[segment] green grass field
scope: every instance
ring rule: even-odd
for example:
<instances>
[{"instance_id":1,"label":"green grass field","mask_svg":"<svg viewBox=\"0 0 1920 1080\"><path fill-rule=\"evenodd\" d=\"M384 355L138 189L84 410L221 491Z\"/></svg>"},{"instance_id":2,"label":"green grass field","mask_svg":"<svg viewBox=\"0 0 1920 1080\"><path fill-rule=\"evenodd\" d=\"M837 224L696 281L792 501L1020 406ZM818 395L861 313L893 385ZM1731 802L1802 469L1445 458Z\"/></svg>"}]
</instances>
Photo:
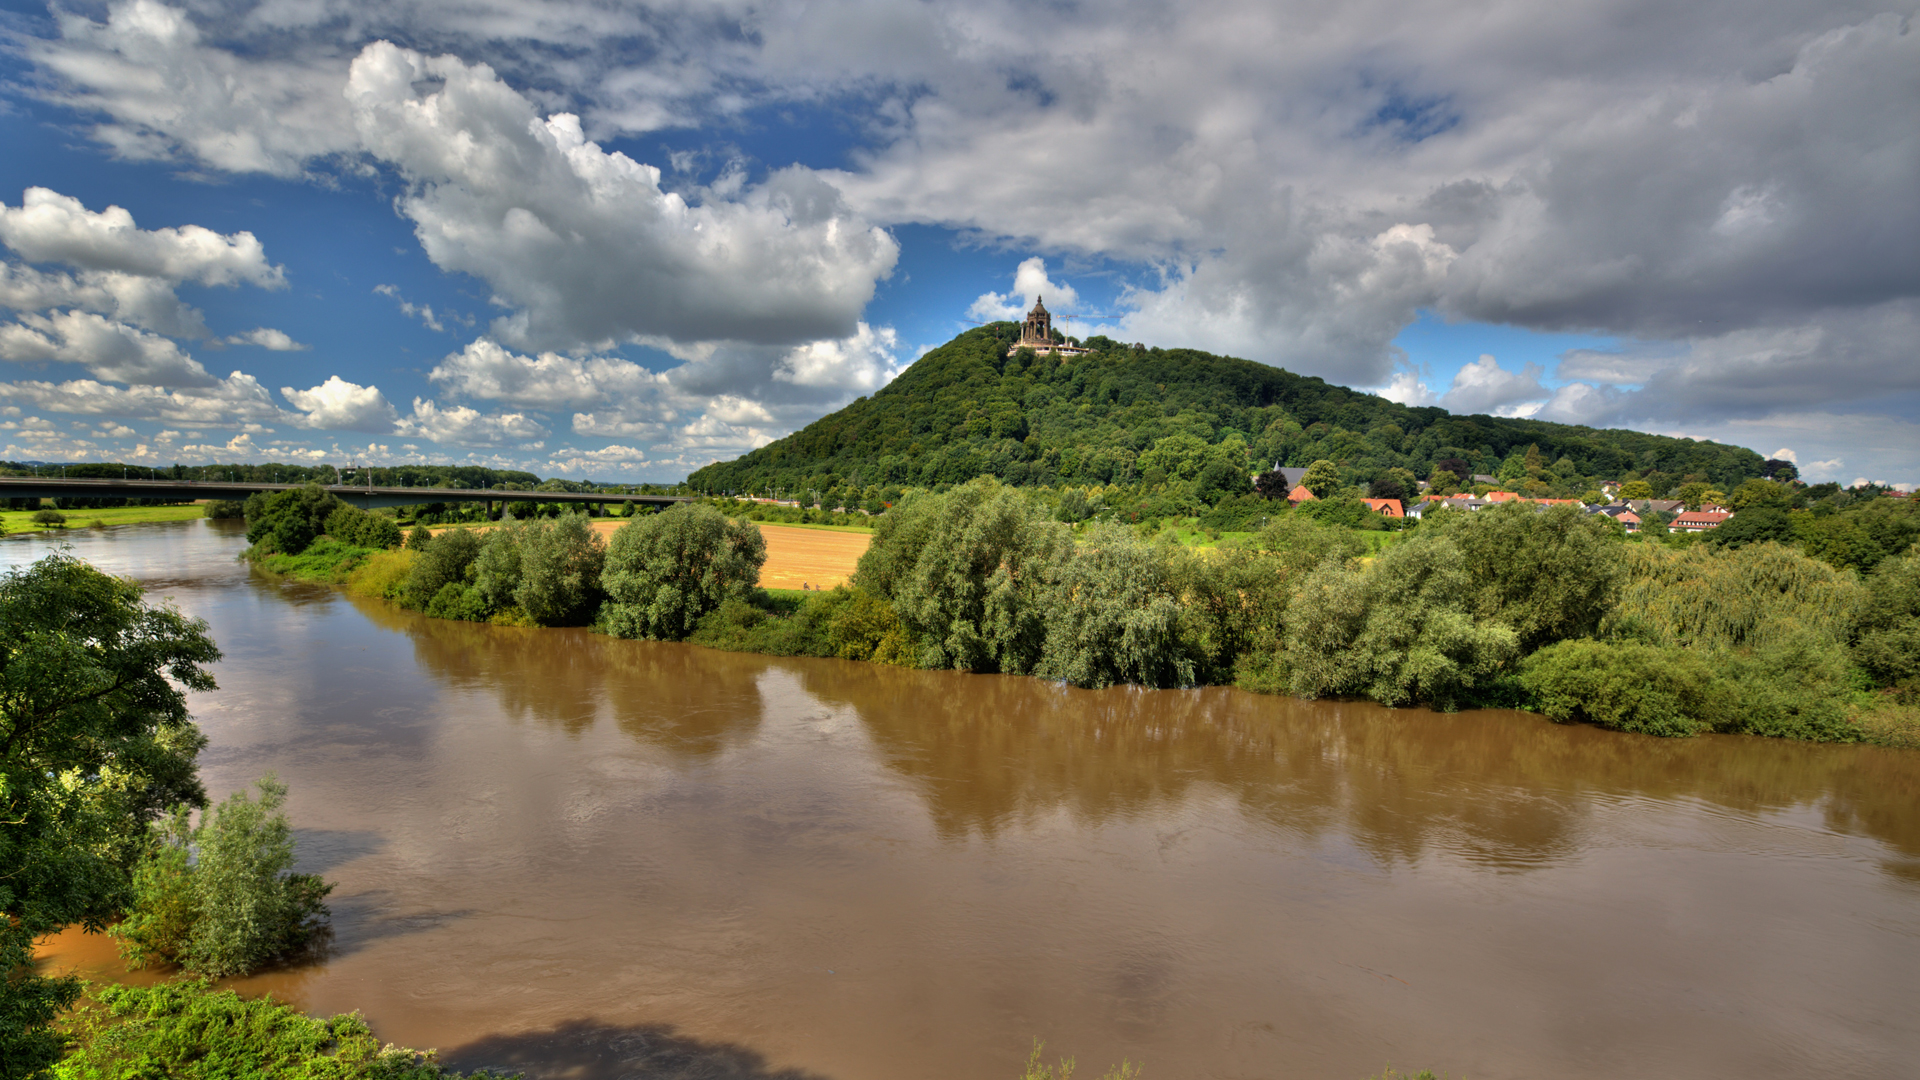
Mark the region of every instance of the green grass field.
<instances>
[{"instance_id":1,"label":"green grass field","mask_svg":"<svg viewBox=\"0 0 1920 1080\"><path fill-rule=\"evenodd\" d=\"M138 523L189 520L204 517L204 507L198 503L166 506L136 506L76 509L59 511L68 519L64 526L41 525L32 521L33 511L0 511L0 535L34 531L57 532L81 529L98 525L110 526Z\"/></svg>"}]
</instances>

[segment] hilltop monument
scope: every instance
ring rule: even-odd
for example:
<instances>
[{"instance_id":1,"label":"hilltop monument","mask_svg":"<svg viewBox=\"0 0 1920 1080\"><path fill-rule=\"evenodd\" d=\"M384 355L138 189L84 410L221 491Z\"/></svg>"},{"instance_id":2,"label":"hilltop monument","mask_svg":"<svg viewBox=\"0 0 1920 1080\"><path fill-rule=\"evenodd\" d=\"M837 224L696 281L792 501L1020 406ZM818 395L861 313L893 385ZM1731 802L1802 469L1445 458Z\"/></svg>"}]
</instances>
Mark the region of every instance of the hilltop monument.
<instances>
[{"instance_id":1,"label":"hilltop monument","mask_svg":"<svg viewBox=\"0 0 1920 1080\"><path fill-rule=\"evenodd\" d=\"M1038 355L1057 355L1063 357L1085 354L1091 350L1067 344L1054 343L1050 312L1044 307L1043 298L1036 294L1036 302L1023 321L1019 340L1014 344L1013 349L1030 349Z\"/></svg>"}]
</instances>

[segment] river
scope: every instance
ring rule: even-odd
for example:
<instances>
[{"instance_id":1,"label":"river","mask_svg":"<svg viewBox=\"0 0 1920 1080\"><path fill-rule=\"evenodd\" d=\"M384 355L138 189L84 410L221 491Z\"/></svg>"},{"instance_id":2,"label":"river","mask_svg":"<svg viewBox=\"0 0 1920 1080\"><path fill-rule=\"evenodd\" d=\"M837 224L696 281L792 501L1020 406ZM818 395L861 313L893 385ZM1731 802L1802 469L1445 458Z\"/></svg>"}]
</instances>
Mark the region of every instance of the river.
<instances>
[{"instance_id":1,"label":"river","mask_svg":"<svg viewBox=\"0 0 1920 1080\"><path fill-rule=\"evenodd\" d=\"M1487 1080L1507 1078L1912 1077L1920 1065L1920 752L1731 737L1659 741L1492 710L1458 714L1257 696L1230 689L1084 692L1035 680L730 654L681 645L435 621L327 589L271 579L234 560L243 542L230 523L193 522L7 538L0 563L22 566L58 544L207 620L226 657L192 708L210 739L202 774L217 799L270 770L289 784L303 867L333 879L334 943L324 961L237 982L324 1013L361 1009L382 1039L440 1051L454 1065L524 1067L532 1076L1014 1080L1034 1038L1079 1059L1083 1080L1126 1058L1146 1063L1145 1079L1289 1077L1359 1080L1389 1064ZM66 933L45 948L51 967L127 979L108 940Z\"/></svg>"}]
</instances>

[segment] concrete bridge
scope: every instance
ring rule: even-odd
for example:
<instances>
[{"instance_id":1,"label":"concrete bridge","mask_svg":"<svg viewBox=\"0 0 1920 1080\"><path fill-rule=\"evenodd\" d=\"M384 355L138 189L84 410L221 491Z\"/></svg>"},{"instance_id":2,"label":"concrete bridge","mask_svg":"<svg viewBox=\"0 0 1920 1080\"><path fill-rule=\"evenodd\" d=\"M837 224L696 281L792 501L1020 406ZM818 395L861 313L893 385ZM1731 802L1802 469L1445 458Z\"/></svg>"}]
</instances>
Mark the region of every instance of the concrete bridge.
<instances>
[{"instance_id":1,"label":"concrete bridge","mask_svg":"<svg viewBox=\"0 0 1920 1080\"><path fill-rule=\"evenodd\" d=\"M35 477L0 477L0 498L114 498L179 500L183 501L220 499L242 501L253 493L297 490L305 484L263 483L233 481L190 481L167 479L119 479ZM330 485L325 489L342 501L366 509L435 503L507 501L591 505L629 503L661 507L692 501L692 497L588 492L512 491L344 485Z\"/></svg>"}]
</instances>

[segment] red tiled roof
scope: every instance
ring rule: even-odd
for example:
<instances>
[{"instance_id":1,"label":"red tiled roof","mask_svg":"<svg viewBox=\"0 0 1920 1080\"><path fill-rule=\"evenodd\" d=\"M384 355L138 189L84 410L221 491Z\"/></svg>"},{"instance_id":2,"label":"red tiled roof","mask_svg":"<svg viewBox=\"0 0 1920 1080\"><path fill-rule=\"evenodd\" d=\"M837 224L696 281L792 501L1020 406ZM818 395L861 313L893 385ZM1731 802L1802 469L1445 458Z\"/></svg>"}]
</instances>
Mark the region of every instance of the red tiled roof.
<instances>
[{"instance_id":1,"label":"red tiled roof","mask_svg":"<svg viewBox=\"0 0 1920 1080\"><path fill-rule=\"evenodd\" d=\"M1482 497L1488 502L1501 503L1520 499L1519 493L1504 491L1491 491Z\"/></svg>"},{"instance_id":2,"label":"red tiled roof","mask_svg":"<svg viewBox=\"0 0 1920 1080\"><path fill-rule=\"evenodd\" d=\"M1369 509L1388 517L1404 517L1404 512L1400 500L1394 499L1362 499L1362 501Z\"/></svg>"},{"instance_id":3,"label":"red tiled roof","mask_svg":"<svg viewBox=\"0 0 1920 1080\"><path fill-rule=\"evenodd\" d=\"M1733 515L1727 512L1691 512L1678 515L1670 522L1670 528L1715 528Z\"/></svg>"},{"instance_id":4,"label":"red tiled roof","mask_svg":"<svg viewBox=\"0 0 1920 1080\"><path fill-rule=\"evenodd\" d=\"M1316 498L1310 490L1301 485L1295 487L1287 496L1289 502L1294 503L1312 500Z\"/></svg>"}]
</instances>

